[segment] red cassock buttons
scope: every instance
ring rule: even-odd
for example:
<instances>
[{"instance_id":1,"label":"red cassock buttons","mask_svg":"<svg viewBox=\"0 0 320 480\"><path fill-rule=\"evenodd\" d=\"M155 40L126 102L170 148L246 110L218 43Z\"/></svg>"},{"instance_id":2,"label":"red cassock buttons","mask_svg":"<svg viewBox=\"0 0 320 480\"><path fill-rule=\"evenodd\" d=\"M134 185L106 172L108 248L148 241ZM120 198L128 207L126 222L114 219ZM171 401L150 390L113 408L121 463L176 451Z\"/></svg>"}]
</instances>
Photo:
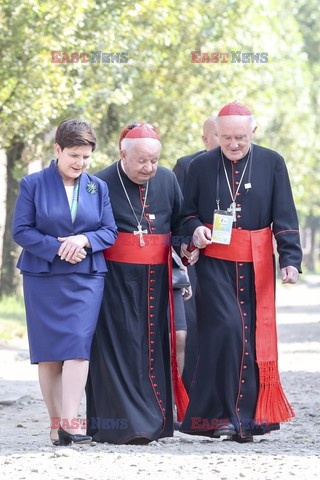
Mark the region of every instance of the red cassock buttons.
<instances>
[{"instance_id":1,"label":"red cassock buttons","mask_svg":"<svg viewBox=\"0 0 320 480\"><path fill-rule=\"evenodd\" d=\"M241 383L245 383L245 380L243 379L242 378Z\"/></svg>"},{"instance_id":2,"label":"red cassock buttons","mask_svg":"<svg viewBox=\"0 0 320 480\"><path fill-rule=\"evenodd\" d=\"M243 292L244 290L244 288L240 288L240 292Z\"/></svg>"},{"instance_id":3,"label":"red cassock buttons","mask_svg":"<svg viewBox=\"0 0 320 480\"><path fill-rule=\"evenodd\" d=\"M240 301L240 303L242 306L245 302L244 301Z\"/></svg>"},{"instance_id":4,"label":"red cassock buttons","mask_svg":"<svg viewBox=\"0 0 320 480\"><path fill-rule=\"evenodd\" d=\"M240 275L240 279L243 279L244 277L244 275Z\"/></svg>"},{"instance_id":5,"label":"red cassock buttons","mask_svg":"<svg viewBox=\"0 0 320 480\"><path fill-rule=\"evenodd\" d=\"M249 354L249 352L245 352L245 355L248 356Z\"/></svg>"}]
</instances>

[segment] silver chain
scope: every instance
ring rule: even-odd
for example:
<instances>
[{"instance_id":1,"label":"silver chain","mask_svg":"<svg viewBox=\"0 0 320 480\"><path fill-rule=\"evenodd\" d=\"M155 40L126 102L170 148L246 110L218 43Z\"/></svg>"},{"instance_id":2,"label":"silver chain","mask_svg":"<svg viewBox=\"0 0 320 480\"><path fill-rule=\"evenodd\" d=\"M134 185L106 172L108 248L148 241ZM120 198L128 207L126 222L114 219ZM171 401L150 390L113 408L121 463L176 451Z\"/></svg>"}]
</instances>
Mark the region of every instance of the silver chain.
<instances>
[{"instance_id":1,"label":"silver chain","mask_svg":"<svg viewBox=\"0 0 320 480\"><path fill-rule=\"evenodd\" d=\"M224 171L227 183L232 201L234 203L242 183L243 178L248 164L251 153L251 149L250 149L248 157L242 174L237 188L234 196L233 197L232 192L228 176L226 169L223 154L221 149L222 164L223 162Z\"/></svg>"},{"instance_id":2,"label":"silver chain","mask_svg":"<svg viewBox=\"0 0 320 480\"><path fill-rule=\"evenodd\" d=\"M118 162L117 163L117 170L119 178L120 181L127 199L132 211L137 223L137 225L138 229L140 224L141 226L141 224L145 209L147 198L148 193L149 181L147 183L145 196L142 211L141 216L139 221L137 216L135 212L128 194L123 182L119 169L119 165L120 161Z\"/></svg>"}]
</instances>

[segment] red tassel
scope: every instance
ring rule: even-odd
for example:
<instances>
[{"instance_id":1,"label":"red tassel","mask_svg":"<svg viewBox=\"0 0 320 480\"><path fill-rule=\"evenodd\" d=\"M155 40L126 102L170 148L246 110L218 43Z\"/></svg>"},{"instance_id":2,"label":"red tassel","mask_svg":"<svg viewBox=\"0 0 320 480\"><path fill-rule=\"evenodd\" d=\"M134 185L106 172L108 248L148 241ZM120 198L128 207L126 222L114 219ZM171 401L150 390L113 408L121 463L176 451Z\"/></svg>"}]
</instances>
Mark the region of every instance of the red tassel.
<instances>
[{"instance_id":1,"label":"red tassel","mask_svg":"<svg viewBox=\"0 0 320 480\"><path fill-rule=\"evenodd\" d=\"M288 421L295 416L295 414L282 389L279 373L276 360L272 362L268 362L258 363L259 371L260 385L258 398L255 415L255 421L259 424L270 424Z\"/></svg>"},{"instance_id":2,"label":"red tassel","mask_svg":"<svg viewBox=\"0 0 320 480\"><path fill-rule=\"evenodd\" d=\"M189 400L188 396L181 378L178 372L178 369L176 361L173 361L172 365L173 381L173 385L175 401L177 409L177 419L179 422L183 420L188 406Z\"/></svg>"}]
</instances>

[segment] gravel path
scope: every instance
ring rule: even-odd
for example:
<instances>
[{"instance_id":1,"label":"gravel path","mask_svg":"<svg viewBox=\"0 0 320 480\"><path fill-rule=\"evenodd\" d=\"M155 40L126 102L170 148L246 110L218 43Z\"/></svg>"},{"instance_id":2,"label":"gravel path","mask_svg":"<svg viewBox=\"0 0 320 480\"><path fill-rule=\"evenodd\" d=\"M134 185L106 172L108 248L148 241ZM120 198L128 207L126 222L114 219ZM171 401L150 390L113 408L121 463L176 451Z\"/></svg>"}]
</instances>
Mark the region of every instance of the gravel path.
<instances>
[{"instance_id":1,"label":"gravel path","mask_svg":"<svg viewBox=\"0 0 320 480\"><path fill-rule=\"evenodd\" d=\"M0 347L0 422L1 426L0 459L0 478L43 480L71 479L76 480L95 480L170 479L179 478L184 479L249 480L294 479L312 480L320 477L320 285L310 276L304 285L280 287L277 294L280 371L285 391L296 412L296 417L292 422L283 425L280 431L255 439L254 444L239 444L176 433L174 437L144 446L118 446L102 444L67 447L53 447L49 442L48 419L37 381L37 368L29 364L28 350L25 341L16 342ZM80 416L85 417L84 404Z\"/></svg>"}]
</instances>

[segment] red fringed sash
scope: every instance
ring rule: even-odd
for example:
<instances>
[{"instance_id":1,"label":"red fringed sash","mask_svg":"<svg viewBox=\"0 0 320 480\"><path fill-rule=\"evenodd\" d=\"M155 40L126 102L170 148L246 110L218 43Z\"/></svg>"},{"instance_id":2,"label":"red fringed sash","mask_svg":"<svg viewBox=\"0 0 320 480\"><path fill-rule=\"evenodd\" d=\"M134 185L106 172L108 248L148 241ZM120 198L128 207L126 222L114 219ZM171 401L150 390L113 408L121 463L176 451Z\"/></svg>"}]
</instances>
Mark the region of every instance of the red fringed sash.
<instances>
[{"instance_id":1,"label":"red fringed sash","mask_svg":"<svg viewBox=\"0 0 320 480\"><path fill-rule=\"evenodd\" d=\"M275 296L272 233L269 227L259 230L245 230L233 229L231 245L211 244L200 252L204 255L220 259L241 262L253 262L255 277L256 307L256 355L259 372L259 391L255 415L255 421L259 423L273 424L290 420L295 414L284 393L281 384L278 367L277 332L276 327ZM206 224L208 228L212 229L212 225Z\"/></svg>"},{"instance_id":2,"label":"red fringed sash","mask_svg":"<svg viewBox=\"0 0 320 480\"><path fill-rule=\"evenodd\" d=\"M114 245L110 248L104 250L104 256L107 260L125 263L153 265L154 264L168 264L169 296L170 321L171 337L171 366L174 392L177 409L178 421L182 421L188 405L189 399L178 370L176 355L176 331L174 321L174 305L173 300L172 275L171 234L144 234L143 238L145 242L145 247L140 247L139 240L139 235L120 232Z\"/></svg>"}]
</instances>

